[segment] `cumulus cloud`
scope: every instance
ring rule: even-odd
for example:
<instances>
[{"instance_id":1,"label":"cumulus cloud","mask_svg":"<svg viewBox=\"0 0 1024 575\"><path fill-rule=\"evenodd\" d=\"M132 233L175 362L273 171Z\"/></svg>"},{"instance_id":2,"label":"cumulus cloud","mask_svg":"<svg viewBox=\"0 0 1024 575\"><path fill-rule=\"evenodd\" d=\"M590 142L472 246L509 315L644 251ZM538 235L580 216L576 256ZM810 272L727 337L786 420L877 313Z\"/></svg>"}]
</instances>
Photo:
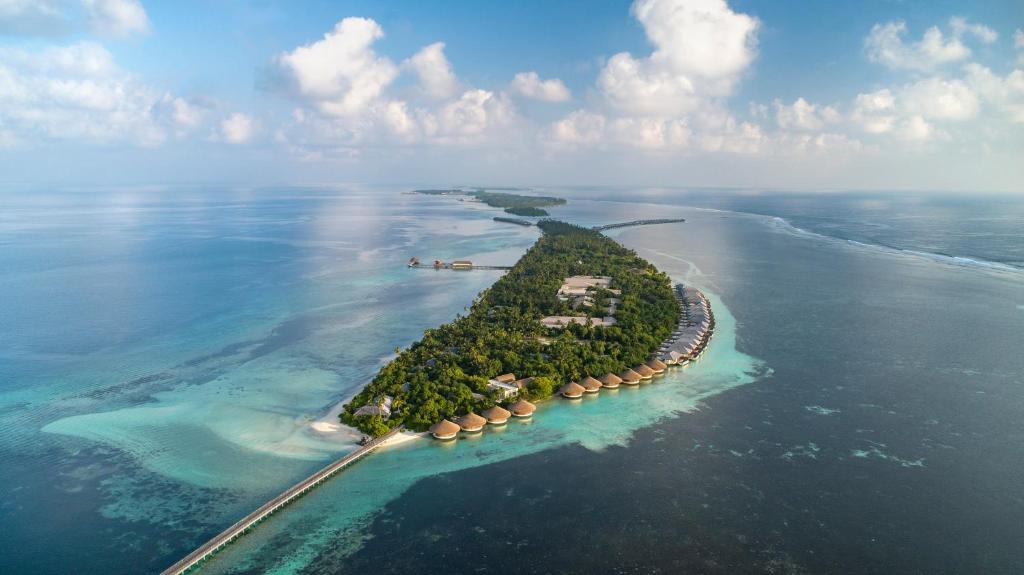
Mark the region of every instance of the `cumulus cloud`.
<instances>
[{"instance_id":1,"label":"cumulus cloud","mask_svg":"<svg viewBox=\"0 0 1024 575\"><path fill-rule=\"evenodd\" d=\"M248 143L254 135L255 127L253 119L244 113L237 112L232 114L223 120L220 125L220 135L224 141L233 144L241 144Z\"/></svg>"},{"instance_id":2,"label":"cumulus cloud","mask_svg":"<svg viewBox=\"0 0 1024 575\"><path fill-rule=\"evenodd\" d=\"M777 99L772 103L776 113L776 122L781 129L790 130L816 131L821 129L827 124L833 124L840 121L841 117L838 111L833 106L818 106L807 102L804 98L800 97L789 106Z\"/></svg>"},{"instance_id":3,"label":"cumulus cloud","mask_svg":"<svg viewBox=\"0 0 1024 575\"><path fill-rule=\"evenodd\" d=\"M552 79L542 80L535 71L517 73L512 82L512 89L521 96L528 98L551 102L561 102L568 101L571 97L570 91L561 80L556 78Z\"/></svg>"},{"instance_id":4,"label":"cumulus cloud","mask_svg":"<svg viewBox=\"0 0 1024 575\"><path fill-rule=\"evenodd\" d=\"M118 37L124 37L149 32L149 20L144 8L138 0L82 0L91 27L100 34Z\"/></svg>"},{"instance_id":5,"label":"cumulus cloud","mask_svg":"<svg viewBox=\"0 0 1024 575\"><path fill-rule=\"evenodd\" d=\"M633 115L677 116L695 110L704 99L725 96L730 93L740 74L750 65L756 54L756 34L759 23L754 17L731 10L724 0L639 0L632 5L632 13L641 24L654 50L648 57L636 58L624 51L610 58L601 72L597 84L609 102L620 111Z\"/></svg>"},{"instance_id":6,"label":"cumulus cloud","mask_svg":"<svg viewBox=\"0 0 1024 575\"><path fill-rule=\"evenodd\" d=\"M429 97L435 99L444 99L453 96L458 88L458 82L451 65L444 54L445 45L442 41L426 46L405 62L405 66L411 69L417 75L423 92Z\"/></svg>"},{"instance_id":7,"label":"cumulus cloud","mask_svg":"<svg viewBox=\"0 0 1024 575\"><path fill-rule=\"evenodd\" d=\"M57 140L73 140L105 144L122 143L150 146L163 142L171 130L186 129L194 117L187 108L178 103L180 114L173 114L176 98L143 84L116 66L110 53L99 44L84 42L67 46L53 47L35 51L11 48L0 48L0 122L7 134L6 140L16 139L19 143L28 145Z\"/></svg>"},{"instance_id":8,"label":"cumulus cloud","mask_svg":"<svg viewBox=\"0 0 1024 575\"><path fill-rule=\"evenodd\" d=\"M371 46L384 35L380 26L373 19L350 17L342 20L320 40L281 54L278 58L278 63L294 83L299 94L311 100L320 112L332 116L352 116L363 112L378 100L384 91L397 77L399 69L390 59L377 55Z\"/></svg>"},{"instance_id":9,"label":"cumulus cloud","mask_svg":"<svg viewBox=\"0 0 1024 575\"><path fill-rule=\"evenodd\" d=\"M971 55L971 50L964 42L965 37L972 37L984 43L994 42L997 38L996 32L985 26L978 24L972 24L961 18L953 18L950 22L948 35L936 26L929 27L918 42L905 42L908 29L905 22L900 21L874 25L864 43L869 59L892 69L899 69L927 71L948 63L964 61Z\"/></svg>"},{"instance_id":10,"label":"cumulus cloud","mask_svg":"<svg viewBox=\"0 0 1024 575\"><path fill-rule=\"evenodd\" d=\"M1005 76L999 76L986 67L978 64L972 63L967 66L967 74L964 82L978 94L980 98L1007 116L1013 123L1024 123L1024 71L1017 69L1012 71Z\"/></svg>"},{"instance_id":11,"label":"cumulus cloud","mask_svg":"<svg viewBox=\"0 0 1024 575\"><path fill-rule=\"evenodd\" d=\"M957 79L928 78L904 87L900 96L902 106L906 111L915 113L926 118L945 120L967 120L977 116L979 109L979 103L978 98L974 91L962 81Z\"/></svg>"}]
</instances>

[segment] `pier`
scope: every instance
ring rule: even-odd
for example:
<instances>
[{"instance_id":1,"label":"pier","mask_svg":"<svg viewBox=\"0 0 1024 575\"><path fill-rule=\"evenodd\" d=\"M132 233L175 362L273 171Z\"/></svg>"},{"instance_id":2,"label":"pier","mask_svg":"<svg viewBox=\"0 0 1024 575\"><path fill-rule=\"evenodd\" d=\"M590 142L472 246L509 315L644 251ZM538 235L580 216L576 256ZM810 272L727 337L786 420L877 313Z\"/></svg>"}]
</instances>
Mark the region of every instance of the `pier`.
<instances>
[{"instance_id":1,"label":"pier","mask_svg":"<svg viewBox=\"0 0 1024 575\"><path fill-rule=\"evenodd\" d=\"M682 218L676 218L672 219L658 219L636 220L627 222L608 224L600 226L591 227L592 230L600 232L613 229L637 226L652 225L676 223L682 223L686 220Z\"/></svg>"},{"instance_id":2,"label":"pier","mask_svg":"<svg viewBox=\"0 0 1024 575\"><path fill-rule=\"evenodd\" d=\"M301 481L257 509L234 524L161 573L161 575L180 575L188 572L229 544L272 514L310 491L344 468L379 448L389 439L404 430L403 425L382 436L372 440Z\"/></svg>"},{"instance_id":3,"label":"pier","mask_svg":"<svg viewBox=\"0 0 1024 575\"><path fill-rule=\"evenodd\" d=\"M707 346L714 331L715 323L714 315L707 297L698 289L677 284L676 289L676 298L680 306L680 318L675 332L658 350L658 359L669 365L681 365L697 359Z\"/></svg>"}]
</instances>

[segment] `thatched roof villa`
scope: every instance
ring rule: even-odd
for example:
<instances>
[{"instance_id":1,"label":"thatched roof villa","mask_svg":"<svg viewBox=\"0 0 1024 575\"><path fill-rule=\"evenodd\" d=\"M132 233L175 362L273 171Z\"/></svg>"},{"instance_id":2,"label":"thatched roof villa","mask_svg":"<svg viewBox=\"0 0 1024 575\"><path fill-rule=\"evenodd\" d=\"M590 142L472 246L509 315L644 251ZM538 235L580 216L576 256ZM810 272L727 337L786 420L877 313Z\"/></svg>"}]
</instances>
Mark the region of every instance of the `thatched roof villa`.
<instances>
[{"instance_id":1,"label":"thatched roof villa","mask_svg":"<svg viewBox=\"0 0 1024 575\"><path fill-rule=\"evenodd\" d=\"M487 420L479 415L478 415L471 412L459 418L456 422L464 432L472 433L481 431L483 427L487 422Z\"/></svg>"},{"instance_id":2,"label":"thatched roof villa","mask_svg":"<svg viewBox=\"0 0 1024 575\"><path fill-rule=\"evenodd\" d=\"M662 374L666 370L668 366L663 362L656 358L651 358L646 364L649 368L653 370L656 375Z\"/></svg>"},{"instance_id":3,"label":"thatched roof villa","mask_svg":"<svg viewBox=\"0 0 1024 575\"><path fill-rule=\"evenodd\" d=\"M599 378L599 381L602 383L603 387L611 389L618 388L623 381L622 379L613 373L607 373Z\"/></svg>"},{"instance_id":4,"label":"thatched roof villa","mask_svg":"<svg viewBox=\"0 0 1024 575\"><path fill-rule=\"evenodd\" d=\"M444 419L430 427L429 430L432 434L434 438L441 440L447 440L454 439L460 429L459 425L452 422L447 419Z\"/></svg>"},{"instance_id":5,"label":"thatched roof villa","mask_svg":"<svg viewBox=\"0 0 1024 575\"><path fill-rule=\"evenodd\" d=\"M501 425L506 423L511 415L511 412L499 406L495 406L483 411L481 415L486 419L489 424L496 425Z\"/></svg>"},{"instance_id":6,"label":"thatched roof villa","mask_svg":"<svg viewBox=\"0 0 1024 575\"><path fill-rule=\"evenodd\" d=\"M584 389L586 393L595 393L599 392L603 384L598 380L590 376L586 376L588 377L583 378L579 383Z\"/></svg>"},{"instance_id":7,"label":"thatched roof villa","mask_svg":"<svg viewBox=\"0 0 1024 575\"><path fill-rule=\"evenodd\" d=\"M568 399L577 399L582 397L583 393L585 393L585 388L577 383L571 382L562 386L559 391L562 396Z\"/></svg>"},{"instance_id":8,"label":"thatched roof villa","mask_svg":"<svg viewBox=\"0 0 1024 575\"><path fill-rule=\"evenodd\" d=\"M524 399L521 399L508 406L513 416L519 418L530 418L536 409L535 405Z\"/></svg>"},{"instance_id":9,"label":"thatched roof villa","mask_svg":"<svg viewBox=\"0 0 1024 575\"><path fill-rule=\"evenodd\" d=\"M623 384L628 385L638 385L641 379L641 375L633 370L627 369L618 375L621 379Z\"/></svg>"},{"instance_id":10,"label":"thatched roof villa","mask_svg":"<svg viewBox=\"0 0 1024 575\"><path fill-rule=\"evenodd\" d=\"M643 364L641 364L633 368L633 371L640 375L642 380L647 380L652 378L655 372L649 367Z\"/></svg>"}]
</instances>

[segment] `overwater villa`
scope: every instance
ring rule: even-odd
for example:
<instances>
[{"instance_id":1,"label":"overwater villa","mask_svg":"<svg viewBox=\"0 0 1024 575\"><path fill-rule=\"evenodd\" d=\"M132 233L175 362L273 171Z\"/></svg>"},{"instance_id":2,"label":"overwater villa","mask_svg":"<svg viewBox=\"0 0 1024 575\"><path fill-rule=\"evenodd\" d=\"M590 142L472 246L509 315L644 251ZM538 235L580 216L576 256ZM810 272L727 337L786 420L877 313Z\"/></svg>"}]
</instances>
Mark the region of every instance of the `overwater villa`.
<instances>
[{"instance_id":1,"label":"overwater villa","mask_svg":"<svg viewBox=\"0 0 1024 575\"><path fill-rule=\"evenodd\" d=\"M499 406L495 406L481 412L481 414L487 421L487 423L494 425L501 425L506 423L511 415L511 412Z\"/></svg>"},{"instance_id":2,"label":"overwater villa","mask_svg":"<svg viewBox=\"0 0 1024 575\"><path fill-rule=\"evenodd\" d=\"M450 440L455 438L460 429L460 426L446 419L444 419L429 428L430 433L432 434L434 438L442 440Z\"/></svg>"},{"instance_id":3,"label":"overwater villa","mask_svg":"<svg viewBox=\"0 0 1024 575\"><path fill-rule=\"evenodd\" d=\"M559 393L565 398L570 399L580 399L585 392L585 388L577 383L571 382L560 387Z\"/></svg>"},{"instance_id":4,"label":"overwater villa","mask_svg":"<svg viewBox=\"0 0 1024 575\"><path fill-rule=\"evenodd\" d=\"M648 380L652 378L654 374L654 372L651 368L644 364L641 364L633 368L633 371L640 375L641 379Z\"/></svg>"},{"instance_id":5,"label":"overwater villa","mask_svg":"<svg viewBox=\"0 0 1024 575\"><path fill-rule=\"evenodd\" d=\"M451 262L450 268L454 270L469 270L473 268L473 263L468 260L456 260Z\"/></svg>"},{"instance_id":6,"label":"overwater villa","mask_svg":"<svg viewBox=\"0 0 1024 575\"><path fill-rule=\"evenodd\" d=\"M608 373L598 378L601 383L603 387L610 389L618 388L623 381L622 379L613 373Z\"/></svg>"},{"instance_id":7,"label":"overwater villa","mask_svg":"<svg viewBox=\"0 0 1024 575\"><path fill-rule=\"evenodd\" d=\"M474 433L481 431L488 421L483 417L471 412L459 418L456 422L463 432Z\"/></svg>"},{"instance_id":8,"label":"overwater villa","mask_svg":"<svg viewBox=\"0 0 1024 575\"><path fill-rule=\"evenodd\" d=\"M586 393L591 394L599 392L603 384L598 380L590 376L587 376L580 381L579 385L583 387Z\"/></svg>"},{"instance_id":9,"label":"overwater villa","mask_svg":"<svg viewBox=\"0 0 1024 575\"><path fill-rule=\"evenodd\" d=\"M654 371L655 375L659 375L664 373L668 366L663 362L655 358L653 358L644 364Z\"/></svg>"},{"instance_id":10,"label":"overwater villa","mask_svg":"<svg viewBox=\"0 0 1024 575\"><path fill-rule=\"evenodd\" d=\"M522 418L530 418L536 409L535 405L524 399L519 399L519 400L510 405L509 408L513 417Z\"/></svg>"},{"instance_id":11,"label":"overwater villa","mask_svg":"<svg viewBox=\"0 0 1024 575\"><path fill-rule=\"evenodd\" d=\"M627 369L619 374L619 378L621 379L621 383L625 385L635 385L639 384L641 379L641 375L635 371L631 369Z\"/></svg>"}]
</instances>

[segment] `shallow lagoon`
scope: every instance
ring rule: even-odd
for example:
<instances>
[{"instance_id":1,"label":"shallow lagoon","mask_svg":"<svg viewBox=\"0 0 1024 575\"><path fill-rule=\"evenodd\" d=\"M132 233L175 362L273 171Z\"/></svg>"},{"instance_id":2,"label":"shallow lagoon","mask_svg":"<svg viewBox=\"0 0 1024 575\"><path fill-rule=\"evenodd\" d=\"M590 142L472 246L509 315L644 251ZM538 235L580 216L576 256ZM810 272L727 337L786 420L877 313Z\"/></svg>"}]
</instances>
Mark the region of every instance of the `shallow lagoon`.
<instances>
[{"instance_id":1,"label":"shallow lagoon","mask_svg":"<svg viewBox=\"0 0 1024 575\"><path fill-rule=\"evenodd\" d=\"M782 570L941 570L1013 572L1023 516L1019 494L1022 365L1012 343L1024 340L1020 276L803 234L765 217L651 204L575 201L551 214L584 224L683 215L686 225L619 230L613 234L679 280L691 281L712 294L720 327L704 359L655 383L577 402L548 401L533 421L450 445L420 442L376 454L289 508L209 564L211 571L335 572L373 568L376 572L482 568L492 548L515 544L525 571L583 571L613 562L625 569ZM486 272L455 274L403 268L408 255L506 263L532 243L534 231L489 221L493 211L445 198L295 190L271 193L75 196L64 213L6 197L2 233L4 294L0 458L6 532L0 543L9 564L33 572L110 572L112 564L155 570L351 445L351 438L310 433L308 424L367 380L395 346L409 344L425 328L448 320L497 276ZM585 553L561 554L544 543L579 529L591 534ZM58 554L43 549L54 536L69 542ZM631 538L606 525L630 524Z\"/></svg>"}]
</instances>

